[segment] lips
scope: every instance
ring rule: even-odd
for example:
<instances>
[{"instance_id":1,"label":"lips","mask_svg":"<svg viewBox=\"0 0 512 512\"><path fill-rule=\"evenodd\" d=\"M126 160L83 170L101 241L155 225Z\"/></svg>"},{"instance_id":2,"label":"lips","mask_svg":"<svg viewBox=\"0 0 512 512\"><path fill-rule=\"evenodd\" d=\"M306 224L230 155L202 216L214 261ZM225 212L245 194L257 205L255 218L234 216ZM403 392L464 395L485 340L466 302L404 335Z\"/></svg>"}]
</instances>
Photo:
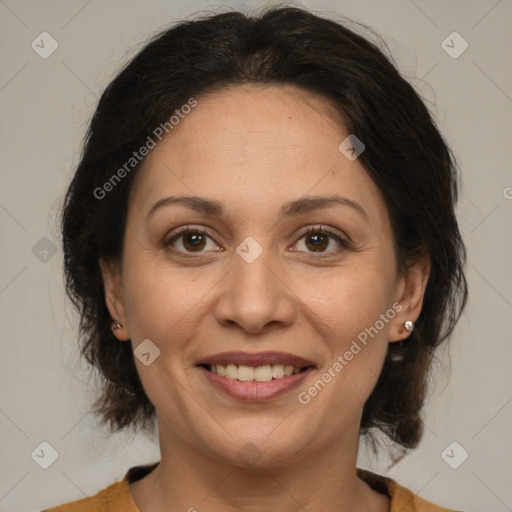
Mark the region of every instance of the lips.
<instances>
[{"instance_id":1,"label":"lips","mask_svg":"<svg viewBox=\"0 0 512 512\"><path fill-rule=\"evenodd\" d=\"M298 356L282 352L262 352L258 353L236 352L224 352L207 357L201 360L197 366L209 382L216 388L236 399L254 401L260 401L275 398L297 387L316 366L312 362Z\"/></svg>"},{"instance_id":2,"label":"lips","mask_svg":"<svg viewBox=\"0 0 512 512\"><path fill-rule=\"evenodd\" d=\"M292 366L300 369L311 366L315 367L314 363L303 358L292 354L274 351L268 351L266 352L253 353L243 352L225 352L217 354L201 359L198 365L222 365L226 366L230 364L256 367L268 365L275 365Z\"/></svg>"}]
</instances>

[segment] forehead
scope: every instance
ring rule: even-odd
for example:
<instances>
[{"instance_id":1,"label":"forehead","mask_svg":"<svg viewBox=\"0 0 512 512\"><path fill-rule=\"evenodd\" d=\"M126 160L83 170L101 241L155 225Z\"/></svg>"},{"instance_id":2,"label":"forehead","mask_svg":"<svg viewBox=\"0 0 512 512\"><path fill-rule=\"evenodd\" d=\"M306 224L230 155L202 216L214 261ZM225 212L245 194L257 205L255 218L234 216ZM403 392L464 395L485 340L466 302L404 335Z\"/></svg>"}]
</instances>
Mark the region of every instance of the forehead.
<instances>
[{"instance_id":1,"label":"forehead","mask_svg":"<svg viewBox=\"0 0 512 512\"><path fill-rule=\"evenodd\" d=\"M292 86L271 86L261 87L247 85L223 89L197 98L197 104L149 154L134 183L134 198L139 208L146 209L164 196L179 193L221 199L234 208L242 204L258 208L264 203L286 201L308 195L342 194L355 201L365 203L376 215L384 205L380 192L358 160L350 161L337 147L349 134L340 115L329 101Z\"/></svg>"},{"instance_id":2,"label":"forehead","mask_svg":"<svg viewBox=\"0 0 512 512\"><path fill-rule=\"evenodd\" d=\"M282 166L283 159L288 159L291 165L304 163L304 159L310 157L318 158L319 151L327 151L326 156L331 154L333 139L338 140L345 131L340 116L327 100L292 86L265 86L246 85L222 89L199 98L197 106L169 135L167 149L171 151L180 148L181 160L190 159L195 163L212 156L229 168L242 166L246 169L277 165ZM314 139L314 144L304 144L309 139ZM157 157L160 151L156 151L151 158Z\"/></svg>"}]
</instances>

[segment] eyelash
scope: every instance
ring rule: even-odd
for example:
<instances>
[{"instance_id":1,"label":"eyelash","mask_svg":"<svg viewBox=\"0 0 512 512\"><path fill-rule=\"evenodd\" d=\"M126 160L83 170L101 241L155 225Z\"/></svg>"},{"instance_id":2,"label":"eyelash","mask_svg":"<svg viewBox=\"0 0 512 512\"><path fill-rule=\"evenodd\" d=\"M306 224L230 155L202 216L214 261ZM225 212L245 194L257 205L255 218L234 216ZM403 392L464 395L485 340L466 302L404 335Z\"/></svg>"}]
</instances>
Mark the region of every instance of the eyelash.
<instances>
[{"instance_id":1,"label":"eyelash","mask_svg":"<svg viewBox=\"0 0 512 512\"><path fill-rule=\"evenodd\" d=\"M343 250L352 248L351 242L332 231L329 227L321 225L321 226L311 228L301 234L297 241L298 241L308 235L317 234L327 235L339 243L342 248L334 251L318 252L311 251L307 254L315 255L314 258L321 258L330 257L343 251ZM168 248L172 251L181 255L185 255L190 258L195 258L199 257L203 254L203 250L196 253L177 250L172 247L172 244L181 237L189 233L200 234L212 239L205 228L200 226L188 226L180 229L164 242L164 247ZM303 251L295 251L299 253Z\"/></svg>"}]
</instances>

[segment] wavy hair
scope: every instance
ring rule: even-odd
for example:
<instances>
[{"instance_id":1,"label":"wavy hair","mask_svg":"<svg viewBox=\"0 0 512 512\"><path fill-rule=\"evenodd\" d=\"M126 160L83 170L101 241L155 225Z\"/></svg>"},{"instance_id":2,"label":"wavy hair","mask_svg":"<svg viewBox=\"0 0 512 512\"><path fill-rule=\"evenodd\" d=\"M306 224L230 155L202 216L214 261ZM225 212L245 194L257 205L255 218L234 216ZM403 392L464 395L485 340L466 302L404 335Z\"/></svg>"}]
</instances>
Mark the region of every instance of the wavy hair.
<instances>
[{"instance_id":1,"label":"wavy hair","mask_svg":"<svg viewBox=\"0 0 512 512\"><path fill-rule=\"evenodd\" d=\"M385 55L376 45L347 26L296 7L272 7L253 17L237 12L205 15L188 21L182 21L153 37L122 69L103 92L89 126L80 161L66 195L62 215L62 227L66 291L80 312L80 352L99 373L102 380L92 409L113 432L126 428L150 430L154 428L155 408L146 395L137 372L130 343L120 343L112 334L98 259L120 259L131 184L141 164L137 164L102 200L95 191L110 179L170 116L190 99L225 87L246 84L290 84L330 100L345 121L346 128L366 144L359 160L385 197L394 233L397 264L401 271L427 254L432 262L422 309L413 332L405 344L390 343L381 375L363 410L361 433L375 441L375 428L388 436L405 452L419 443L423 429L421 414L435 350L451 334L467 301L467 285L464 273L466 253L454 211L460 185L456 161L419 94L399 72L392 58Z\"/></svg>"}]
</instances>

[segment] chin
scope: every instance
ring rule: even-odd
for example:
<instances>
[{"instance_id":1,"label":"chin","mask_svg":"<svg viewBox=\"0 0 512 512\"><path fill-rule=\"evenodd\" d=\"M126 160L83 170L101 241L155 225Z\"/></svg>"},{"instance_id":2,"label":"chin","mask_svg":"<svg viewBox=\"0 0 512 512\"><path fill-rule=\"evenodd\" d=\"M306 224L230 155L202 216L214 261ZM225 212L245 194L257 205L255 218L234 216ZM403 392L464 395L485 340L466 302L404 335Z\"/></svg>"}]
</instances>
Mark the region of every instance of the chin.
<instances>
[{"instance_id":1,"label":"chin","mask_svg":"<svg viewBox=\"0 0 512 512\"><path fill-rule=\"evenodd\" d=\"M238 431L241 435L225 436L212 444L210 439L210 447L227 463L238 467L252 469L268 469L290 464L296 461L298 455L310 441L296 437L291 434L293 430L287 425L286 436L281 432L275 432L277 425L273 421L272 428L266 429L259 428L258 433L250 434L255 428L254 423L250 429L245 430L239 427Z\"/></svg>"}]
</instances>

